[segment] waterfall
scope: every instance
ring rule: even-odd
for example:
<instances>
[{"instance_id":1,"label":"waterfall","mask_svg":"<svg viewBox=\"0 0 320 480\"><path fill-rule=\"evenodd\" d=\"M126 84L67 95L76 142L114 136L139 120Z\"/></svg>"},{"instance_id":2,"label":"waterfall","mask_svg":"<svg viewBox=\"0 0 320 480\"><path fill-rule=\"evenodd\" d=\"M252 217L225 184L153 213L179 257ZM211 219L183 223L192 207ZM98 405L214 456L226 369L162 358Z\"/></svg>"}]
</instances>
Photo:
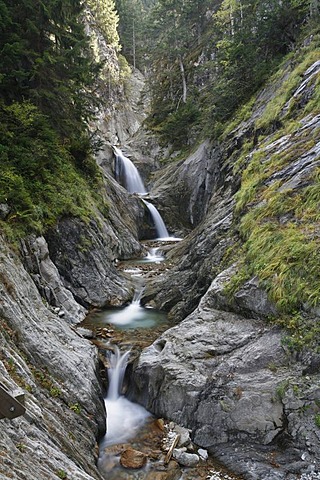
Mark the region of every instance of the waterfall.
<instances>
[{"instance_id":1,"label":"waterfall","mask_svg":"<svg viewBox=\"0 0 320 480\"><path fill-rule=\"evenodd\" d=\"M123 355L116 345L114 348L114 353L111 354L110 359L110 367L108 371L109 386L107 398L112 401L116 400L119 398L124 376L130 351L126 351Z\"/></svg>"},{"instance_id":2,"label":"waterfall","mask_svg":"<svg viewBox=\"0 0 320 480\"><path fill-rule=\"evenodd\" d=\"M130 324L136 322L136 321L145 317L145 313L144 309L141 305L141 299L143 291L143 287L141 284L136 290L132 301L129 305L114 312L109 315L108 320L111 323L119 327L122 326L130 326Z\"/></svg>"},{"instance_id":3,"label":"waterfall","mask_svg":"<svg viewBox=\"0 0 320 480\"><path fill-rule=\"evenodd\" d=\"M163 256L159 247L154 247L156 248L151 248L147 254L148 255L144 258L148 261L158 263L164 260L164 256Z\"/></svg>"},{"instance_id":4,"label":"waterfall","mask_svg":"<svg viewBox=\"0 0 320 480\"><path fill-rule=\"evenodd\" d=\"M158 239L162 239L169 238L169 234L167 230L164 222L160 214L154 205L144 200L144 202L149 210L150 213L153 219L157 233L157 235Z\"/></svg>"},{"instance_id":5,"label":"waterfall","mask_svg":"<svg viewBox=\"0 0 320 480\"><path fill-rule=\"evenodd\" d=\"M137 169L130 159L125 156L121 151L121 150L114 146L113 147L116 158L115 173L116 178L119 183L122 181L125 187L128 192L133 193L146 194L147 192L139 173Z\"/></svg>"},{"instance_id":6,"label":"waterfall","mask_svg":"<svg viewBox=\"0 0 320 480\"><path fill-rule=\"evenodd\" d=\"M98 463L99 469L104 470L105 456L104 448L111 445L119 443L125 443L132 438L150 415L142 406L131 402L121 394L122 385L125 372L130 351L121 353L118 347L114 346L109 359L110 367L108 370L109 386L107 395L105 399L105 405L107 413L106 424L106 434L101 443L100 448L100 455Z\"/></svg>"},{"instance_id":7,"label":"waterfall","mask_svg":"<svg viewBox=\"0 0 320 480\"><path fill-rule=\"evenodd\" d=\"M115 174L116 180L124 185L127 191L130 193L146 194L148 193L145 187L137 169L130 159L125 156L120 149L113 145L114 152L116 157ZM157 233L157 239L167 239L170 237L162 218L155 206L148 202L144 201L149 211L154 222Z\"/></svg>"}]
</instances>

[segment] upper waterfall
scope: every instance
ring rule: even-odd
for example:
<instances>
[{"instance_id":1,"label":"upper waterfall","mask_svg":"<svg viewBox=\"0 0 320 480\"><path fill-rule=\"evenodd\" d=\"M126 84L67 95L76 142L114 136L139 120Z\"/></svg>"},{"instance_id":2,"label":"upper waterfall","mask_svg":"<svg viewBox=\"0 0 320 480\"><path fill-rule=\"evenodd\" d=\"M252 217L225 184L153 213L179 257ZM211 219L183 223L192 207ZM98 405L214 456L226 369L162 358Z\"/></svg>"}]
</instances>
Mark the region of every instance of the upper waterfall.
<instances>
[{"instance_id":1,"label":"upper waterfall","mask_svg":"<svg viewBox=\"0 0 320 480\"><path fill-rule=\"evenodd\" d=\"M120 149L114 146L113 148L116 158L115 171L116 179L122 183L123 183L125 187L128 192L133 193L146 194L147 192L143 182L137 169L130 159L125 156Z\"/></svg>"},{"instance_id":2,"label":"upper waterfall","mask_svg":"<svg viewBox=\"0 0 320 480\"><path fill-rule=\"evenodd\" d=\"M113 146L116 159L115 166L115 176L117 181L123 184L129 193L135 193L144 195L148 193L137 169L130 159L125 156L120 149L115 146ZM166 239L170 238L168 231L162 218L155 206L148 202L144 201L144 202L148 209L153 220L157 234L157 239Z\"/></svg>"}]
</instances>

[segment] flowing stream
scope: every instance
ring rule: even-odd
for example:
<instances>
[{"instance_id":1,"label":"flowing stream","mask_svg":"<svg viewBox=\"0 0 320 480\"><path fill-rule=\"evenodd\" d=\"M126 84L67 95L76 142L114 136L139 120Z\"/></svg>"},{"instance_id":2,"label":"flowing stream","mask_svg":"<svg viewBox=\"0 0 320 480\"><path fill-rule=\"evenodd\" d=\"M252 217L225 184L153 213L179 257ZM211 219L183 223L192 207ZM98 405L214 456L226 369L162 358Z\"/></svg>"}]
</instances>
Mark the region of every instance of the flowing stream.
<instances>
[{"instance_id":1,"label":"flowing stream","mask_svg":"<svg viewBox=\"0 0 320 480\"><path fill-rule=\"evenodd\" d=\"M143 407L130 401L122 394L124 377L131 352L127 349L122 353L117 345L106 343L104 347L108 350L108 390L105 398L106 416L106 434L100 443L98 466L103 478L110 480L145 479L152 479L154 475L163 474L164 465L160 455L156 461L150 463L150 458L141 473L122 468L121 452L128 448L128 442L139 445L143 444L143 438L147 438L148 445L150 443L151 427L157 421ZM82 326L91 327L94 332L98 326L101 332L106 331L107 338L112 337L112 341L117 342L117 332L125 331L126 338L124 343L131 344L134 348L139 342L139 331L145 331L143 335L147 345L153 342L159 335L161 330L168 328L167 315L150 308L145 308L140 304L144 286L141 277L142 273L139 269L132 269L132 279L136 279L136 292L132 301L128 306L108 308L88 316ZM123 155L120 149L114 147L116 158L116 173L118 180L122 180L128 191L134 193L145 194L146 190L136 168L129 159ZM157 209L150 203L143 200L151 213L154 220L158 236L161 241L178 241L182 239L170 237L165 225ZM160 264L165 259L159 247L152 247L144 258L140 262ZM191 477L186 473L179 470L175 472L175 479L179 475L180 480L199 479L199 470L195 469ZM228 479L232 480L236 477L222 476L213 477L206 475L211 480ZM213 464L208 463L206 469L207 473L215 473L210 469ZM154 332L148 337L148 331Z\"/></svg>"},{"instance_id":2,"label":"flowing stream","mask_svg":"<svg viewBox=\"0 0 320 480\"><path fill-rule=\"evenodd\" d=\"M121 394L122 386L130 351L128 350L121 354L119 347L114 346L112 351L109 352L109 365L108 372L109 386L107 395L105 399L105 405L107 414L106 423L107 432L100 444L100 452L98 462L98 467L101 473L108 478L109 472L115 468L118 462L114 454L106 452L106 448L112 445L128 442L138 431L144 424L150 415L143 407L130 401Z\"/></svg>"}]
</instances>

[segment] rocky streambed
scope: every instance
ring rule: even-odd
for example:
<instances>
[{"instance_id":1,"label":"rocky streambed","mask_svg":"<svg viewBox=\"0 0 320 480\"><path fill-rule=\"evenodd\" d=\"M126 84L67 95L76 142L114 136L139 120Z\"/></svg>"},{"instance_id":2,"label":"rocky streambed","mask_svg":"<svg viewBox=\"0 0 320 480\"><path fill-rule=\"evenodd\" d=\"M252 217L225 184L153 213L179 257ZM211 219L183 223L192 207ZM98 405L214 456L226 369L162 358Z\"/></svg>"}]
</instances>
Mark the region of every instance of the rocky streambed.
<instances>
[{"instance_id":1,"label":"rocky streambed","mask_svg":"<svg viewBox=\"0 0 320 480\"><path fill-rule=\"evenodd\" d=\"M103 477L109 480L131 479L148 480L176 480L180 479L191 480L202 479L223 480L236 480L241 478L230 472L209 454L207 450L199 447L191 439L191 430L169 420L166 414L160 419L146 411L142 412L139 405L132 404L121 395L119 407L115 407L115 402L108 401L109 392L106 401L107 419L110 423L106 437L100 444L99 469ZM92 342L98 347L103 368L102 377L106 368L109 372L113 367L112 353L118 346L122 352L130 351L126 377L120 393L127 395L129 399L134 399L131 379L134 365L143 350L157 340L162 333L173 325L164 316L157 324L149 325L147 317L153 314L153 310L140 308L144 316L138 327L134 318L137 312L131 311L129 306L119 310L122 320L118 326L112 309L110 318L107 311L93 312L88 316L78 329L79 333L91 338ZM160 275L169 268L170 264L165 262L161 261L145 261L145 259L129 261L118 265L119 270L127 270L139 278L138 286L141 286L141 275L147 283L148 278ZM136 427L135 420L126 419L127 408L132 416L141 417ZM121 420L116 419L118 431L115 432L112 415L121 415ZM128 322L123 324L123 317L133 315L132 325ZM106 381L106 390L110 389L113 380ZM132 435L122 432L123 428L132 430ZM145 325L140 324L145 321Z\"/></svg>"}]
</instances>

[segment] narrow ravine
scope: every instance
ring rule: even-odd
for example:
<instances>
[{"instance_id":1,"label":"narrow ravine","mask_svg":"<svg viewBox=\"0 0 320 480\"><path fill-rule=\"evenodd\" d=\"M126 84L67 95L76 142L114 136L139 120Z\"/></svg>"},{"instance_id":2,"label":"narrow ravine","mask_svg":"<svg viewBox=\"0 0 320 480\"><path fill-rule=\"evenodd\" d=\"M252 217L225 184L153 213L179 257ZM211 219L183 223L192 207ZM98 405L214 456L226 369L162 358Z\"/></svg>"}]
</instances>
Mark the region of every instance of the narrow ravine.
<instances>
[{"instance_id":1,"label":"narrow ravine","mask_svg":"<svg viewBox=\"0 0 320 480\"><path fill-rule=\"evenodd\" d=\"M130 388L126 391L125 383L126 371L130 372L132 362L137 358L144 347L148 346L171 326L165 313L141 304L141 298L146 284L150 276L160 274L163 269L170 268L164 250L182 239L170 235L160 214L154 205L143 200L151 214L154 221L157 238L144 243L147 253L144 257L123 262L118 262L118 269L122 270L136 290L132 300L128 305L95 311L88 315L80 327L92 330L93 341L99 348L102 363L106 366L107 384L105 400L106 414L106 435L100 442L100 450L98 464L99 471L108 480L134 479L149 480L199 479L204 478L213 480L237 478L208 456L208 452L194 445L191 439L189 430L167 420L154 418L150 413L131 398ZM147 192L136 168L128 158L123 155L120 149L115 148L116 162L116 178L132 193L138 193L144 196Z\"/></svg>"}]
</instances>

